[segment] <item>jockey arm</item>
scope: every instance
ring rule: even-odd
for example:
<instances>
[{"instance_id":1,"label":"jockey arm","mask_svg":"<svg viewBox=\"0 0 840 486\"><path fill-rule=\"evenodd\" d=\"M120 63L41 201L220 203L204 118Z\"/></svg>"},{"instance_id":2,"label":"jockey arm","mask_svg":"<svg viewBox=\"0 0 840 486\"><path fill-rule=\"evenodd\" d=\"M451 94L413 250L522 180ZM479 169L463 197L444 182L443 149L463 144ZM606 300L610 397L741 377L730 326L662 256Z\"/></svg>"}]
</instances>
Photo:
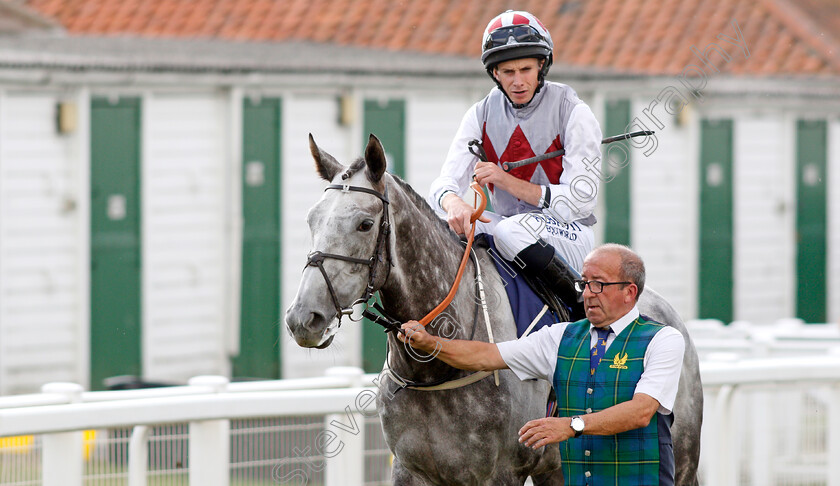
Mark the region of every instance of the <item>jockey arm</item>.
<instances>
[{"instance_id":1,"label":"jockey arm","mask_svg":"<svg viewBox=\"0 0 840 486\"><path fill-rule=\"evenodd\" d=\"M430 335L421 324L416 321L410 321L402 325L405 335L396 332L397 338L415 348L432 355L457 369L476 371L487 371L507 368L495 344L477 341L448 339Z\"/></svg>"},{"instance_id":2,"label":"jockey arm","mask_svg":"<svg viewBox=\"0 0 840 486\"><path fill-rule=\"evenodd\" d=\"M490 183L504 190L515 197L528 203L534 206L538 206L542 195L542 186L520 179L504 171L500 166L495 163L487 162L478 162L475 167L475 180L483 187Z\"/></svg>"},{"instance_id":3,"label":"jockey arm","mask_svg":"<svg viewBox=\"0 0 840 486\"><path fill-rule=\"evenodd\" d=\"M435 210L438 206L446 213L446 218L450 228L458 234L466 234L470 227L470 217L474 211L473 207L458 195L469 185L472 176L484 188L489 183L495 184L512 195L534 206L538 205L543 193L543 187L515 177L503 171L496 163L479 161L466 149L470 140L482 138L474 107L466 113L456 136L452 143L440 176L433 183L429 202ZM481 216L480 221L489 222L489 218Z\"/></svg>"}]
</instances>

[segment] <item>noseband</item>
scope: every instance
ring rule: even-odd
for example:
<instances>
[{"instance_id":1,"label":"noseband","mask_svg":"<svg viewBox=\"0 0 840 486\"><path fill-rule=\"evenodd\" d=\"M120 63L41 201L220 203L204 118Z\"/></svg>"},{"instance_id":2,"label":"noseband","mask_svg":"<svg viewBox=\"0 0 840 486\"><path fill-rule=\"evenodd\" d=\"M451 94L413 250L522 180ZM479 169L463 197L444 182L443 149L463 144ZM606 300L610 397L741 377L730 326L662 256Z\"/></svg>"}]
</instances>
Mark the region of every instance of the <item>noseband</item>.
<instances>
[{"instance_id":1,"label":"noseband","mask_svg":"<svg viewBox=\"0 0 840 486\"><path fill-rule=\"evenodd\" d=\"M323 275L336 310L340 325L343 316L352 314L353 308L356 304L368 302L375 291L375 283L380 265L384 262L382 253L390 233L389 210L389 201L387 197L387 186L383 194L371 189L355 186L335 184L326 187L325 191L335 189L344 192L356 191L371 194L383 201L383 215L381 219L377 240L374 253L369 259L363 259L315 251L309 254L306 266L316 266ZM323 266L323 261L328 258L335 259L368 266L369 270L369 279L364 295L346 307L341 306L331 281Z\"/></svg>"}]
</instances>

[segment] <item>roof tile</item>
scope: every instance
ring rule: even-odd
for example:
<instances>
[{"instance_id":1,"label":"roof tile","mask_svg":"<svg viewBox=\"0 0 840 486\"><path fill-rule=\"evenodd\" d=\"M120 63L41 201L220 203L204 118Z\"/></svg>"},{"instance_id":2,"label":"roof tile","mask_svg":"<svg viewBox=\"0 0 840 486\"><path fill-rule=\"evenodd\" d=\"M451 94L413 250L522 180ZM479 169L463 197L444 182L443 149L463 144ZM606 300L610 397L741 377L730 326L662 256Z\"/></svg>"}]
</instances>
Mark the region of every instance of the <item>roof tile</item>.
<instances>
[{"instance_id":1,"label":"roof tile","mask_svg":"<svg viewBox=\"0 0 840 486\"><path fill-rule=\"evenodd\" d=\"M305 40L339 44L479 57L482 31L492 16L508 8L529 10L539 17L553 33L556 61L576 66L592 66L656 75L678 75L688 64L698 62L689 47L704 48L715 41L739 62L719 63L723 72L748 75L840 75L840 47L835 32L840 32L840 0L738 0L664 0L657 2L636 0L429 0L422 2L402 0L98 0L23 0L28 7L63 24L70 34L266 41ZM733 37L732 19L736 20L748 45L750 57L746 60L736 47L716 37L721 33Z\"/></svg>"}]
</instances>

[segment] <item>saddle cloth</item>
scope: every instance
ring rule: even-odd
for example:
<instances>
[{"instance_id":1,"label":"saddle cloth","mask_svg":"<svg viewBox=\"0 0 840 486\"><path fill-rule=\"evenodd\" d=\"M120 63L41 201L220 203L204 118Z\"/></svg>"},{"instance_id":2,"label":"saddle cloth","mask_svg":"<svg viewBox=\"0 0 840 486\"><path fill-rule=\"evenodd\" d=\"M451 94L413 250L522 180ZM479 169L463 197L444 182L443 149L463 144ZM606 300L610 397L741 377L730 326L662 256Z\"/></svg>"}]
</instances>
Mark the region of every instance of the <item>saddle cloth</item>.
<instances>
[{"instance_id":1,"label":"saddle cloth","mask_svg":"<svg viewBox=\"0 0 840 486\"><path fill-rule=\"evenodd\" d=\"M493 236L488 234L478 234L475 239L475 245L488 248L492 260L505 286L505 290L511 307L517 328L517 337L521 337L533 320L542 310L546 303L542 299L532 287L529 280L524 277L522 269L514 263L503 259L496 249ZM531 331L533 333L546 326L566 320L549 304L549 310L540 319Z\"/></svg>"}]
</instances>

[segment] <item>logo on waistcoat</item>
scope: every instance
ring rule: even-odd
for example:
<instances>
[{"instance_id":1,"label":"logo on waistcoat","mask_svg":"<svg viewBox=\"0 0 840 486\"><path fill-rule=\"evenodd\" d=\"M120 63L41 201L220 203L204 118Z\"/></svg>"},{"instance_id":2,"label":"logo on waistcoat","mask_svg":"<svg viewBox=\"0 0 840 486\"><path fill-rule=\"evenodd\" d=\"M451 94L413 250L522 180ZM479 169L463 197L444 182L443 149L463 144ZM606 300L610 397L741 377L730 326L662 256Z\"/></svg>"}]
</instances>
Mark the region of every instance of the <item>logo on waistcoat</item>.
<instances>
[{"instance_id":1,"label":"logo on waistcoat","mask_svg":"<svg viewBox=\"0 0 840 486\"><path fill-rule=\"evenodd\" d=\"M625 353L623 358L619 352L614 358L613 363L609 368L616 369L627 369L629 368L625 365L628 359L628 355L629 354Z\"/></svg>"}]
</instances>

